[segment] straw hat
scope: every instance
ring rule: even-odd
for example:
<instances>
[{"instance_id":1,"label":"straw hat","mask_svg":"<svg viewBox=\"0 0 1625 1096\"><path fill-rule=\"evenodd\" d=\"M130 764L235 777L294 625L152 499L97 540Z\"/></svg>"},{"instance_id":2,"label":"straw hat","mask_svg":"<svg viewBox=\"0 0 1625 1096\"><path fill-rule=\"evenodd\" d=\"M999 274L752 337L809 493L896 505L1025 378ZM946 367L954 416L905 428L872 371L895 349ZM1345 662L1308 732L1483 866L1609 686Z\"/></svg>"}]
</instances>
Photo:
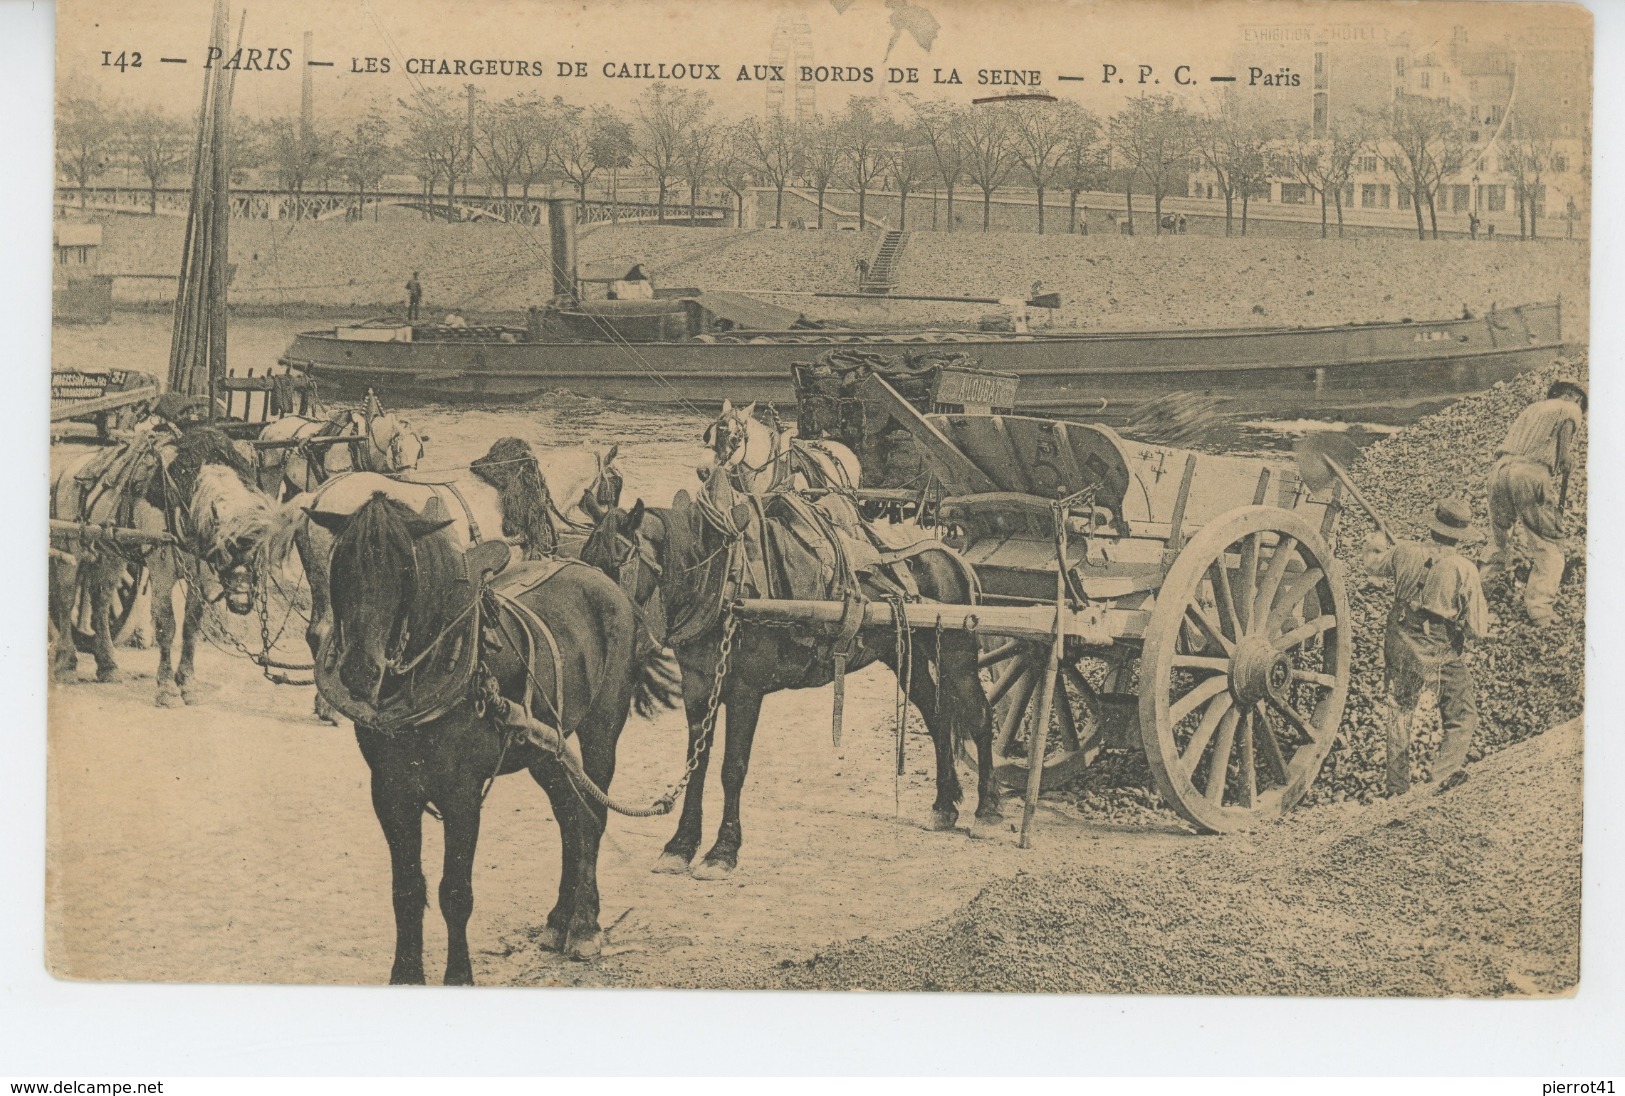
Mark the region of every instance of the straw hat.
<instances>
[{"instance_id":1,"label":"straw hat","mask_svg":"<svg viewBox=\"0 0 1625 1096\"><path fill-rule=\"evenodd\" d=\"M1429 528L1433 533L1460 543L1472 542L1481 539L1481 534L1473 525L1470 505L1459 496L1438 500Z\"/></svg>"}]
</instances>

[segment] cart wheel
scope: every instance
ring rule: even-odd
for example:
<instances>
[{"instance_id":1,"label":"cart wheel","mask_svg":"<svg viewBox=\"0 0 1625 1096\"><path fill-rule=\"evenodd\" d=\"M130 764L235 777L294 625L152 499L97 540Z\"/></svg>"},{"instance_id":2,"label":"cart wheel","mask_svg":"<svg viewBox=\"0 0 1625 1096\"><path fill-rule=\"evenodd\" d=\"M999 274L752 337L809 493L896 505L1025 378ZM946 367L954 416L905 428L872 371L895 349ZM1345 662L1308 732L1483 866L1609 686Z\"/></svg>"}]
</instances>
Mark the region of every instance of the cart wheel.
<instances>
[{"instance_id":1,"label":"cart wheel","mask_svg":"<svg viewBox=\"0 0 1625 1096\"><path fill-rule=\"evenodd\" d=\"M1160 793L1177 813L1205 832L1225 832L1277 817L1297 803L1314 781L1337 732L1349 688L1351 633L1348 603L1340 572L1315 525L1292 511L1252 505L1228 513L1201 529L1179 553L1161 588L1145 634L1140 673L1140 733Z\"/></svg>"},{"instance_id":2,"label":"cart wheel","mask_svg":"<svg viewBox=\"0 0 1625 1096\"><path fill-rule=\"evenodd\" d=\"M112 638L115 646L123 641L142 585L145 580L145 569L143 564L126 562L123 567L114 596L111 623ZM91 653L94 649L94 634L90 601L82 571L76 591L73 613L75 648L82 653Z\"/></svg>"},{"instance_id":3,"label":"cart wheel","mask_svg":"<svg viewBox=\"0 0 1625 1096\"><path fill-rule=\"evenodd\" d=\"M983 655L984 666L991 664L992 679L986 692L993 709L995 774L1004 784L1025 792L1038 693L1043 684L1051 647L1049 643L1013 642L997 645ZM1097 757L1103 743L1103 716L1096 692L1073 664L1064 661L1056 684L1047 733L1041 790L1048 790L1082 770Z\"/></svg>"}]
</instances>

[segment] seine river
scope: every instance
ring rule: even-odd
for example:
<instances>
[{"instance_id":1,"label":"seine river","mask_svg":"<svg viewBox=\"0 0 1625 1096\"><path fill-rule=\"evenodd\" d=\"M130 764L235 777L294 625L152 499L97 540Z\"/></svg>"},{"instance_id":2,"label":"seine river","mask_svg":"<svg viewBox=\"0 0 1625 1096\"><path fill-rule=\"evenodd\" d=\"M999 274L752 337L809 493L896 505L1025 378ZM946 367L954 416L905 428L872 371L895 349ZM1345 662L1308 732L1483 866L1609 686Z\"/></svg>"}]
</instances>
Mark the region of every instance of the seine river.
<instances>
[{"instance_id":1,"label":"seine river","mask_svg":"<svg viewBox=\"0 0 1625 1096\"><path fill-rule=\"evenodd\" d=\"M618 404L561 392L494 406L444 405L413 406L405 411L416 429L428 435L425 471L462 469L501 436L518 436L530 442L548 467L545 451L621 445L618 463L627 479L627 501L640 494L653 504L664 504L680 488L694 486L694 467L708 457L699 440L708 420L682 409ZM161 378L167 371L171 318L167 312L119 312L105 325L60 325L54 328L54 365L71 368L122 367L143 370ZM229 357L235 373L271 369L297 331L332 326L332 320L290 318L233 318L230 330ZM1289 446L1296 424L1255 424L1225 430L1224 436L1211 438L1205 448L1235 453L1279 451ZM793 418L793 408L780 408L787 418ZM379 395L391 407L387 391Z\"/></svg>"}]
</instances>

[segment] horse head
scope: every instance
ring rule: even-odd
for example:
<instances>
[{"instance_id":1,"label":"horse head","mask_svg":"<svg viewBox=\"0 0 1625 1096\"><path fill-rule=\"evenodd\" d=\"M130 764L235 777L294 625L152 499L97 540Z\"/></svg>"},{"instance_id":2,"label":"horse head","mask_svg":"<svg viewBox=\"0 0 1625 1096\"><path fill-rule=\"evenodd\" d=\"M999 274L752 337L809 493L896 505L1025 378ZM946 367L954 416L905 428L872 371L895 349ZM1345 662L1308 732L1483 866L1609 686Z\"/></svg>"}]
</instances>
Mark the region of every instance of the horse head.
<instances>
[{"instance_id":1,"label":"horse head","mask_svg":"<svg viewBox=\"0 0 1625 1096\"><path fill-rule=\"evenodd\" d=\"M766 430L753 418L756 407L754 402L742 408L735 408L730 400L725 399L719 417L706 429L701 440L712 452L715 467L731 468L750 463L752 441Z\"/></svg>"},{"instance_id":2,"label":"horse head","mask_svg":"<svg viewBox=\"0 0 1625 1096\"><path fill-rule=\"evenodd\" d=\"M367 469L387 474L398 474L414 470L424 455L427 436L416 434L407 420L393 414L381 413L363 417L361 425L368 443Z\"/></svg>"},{"instance_id":3,"label":"horse head","mask_svg":"<svg viewBox=\"0 0 1625 1096\"><path fill-rule=\"evenodd\" d=\"M619 444L613 444L603 453L595 454L597 469L595 477L584 490L578 505L595 522L605 509L618 506L624 487L624 477L614 462L618 454Z\"/></svg>"},{"instance_id":4,"label":"horse head","mask_svg":"<svg viewBox=\"0 0 1625 1096\"><path fill-rule=\"evenodd\" d=\"M581 550L580 560L610 576L635 605L644 606L654 597L665 574L666 530L664 521L639 498L629 511L613 505L599 509L595 515L595 523Z\"/></svg>"},{"instance_id":5,"label":"horse head","mask_svg":"<svg viewBox=\"0 0 1625 1096\"><path fill-rule=\"evenodd\" d=\"M191 481L185 510L190 516L189 544L184 544L216 574L222 588L219 596L232 614L247 615L252 609L264 547L281 520L276 503L251 484L252 472L227 442L226 448L192 466L192 453L179 452L169 465L164 490L184 491L181 481Z\"/></svg>"},{"instance_id":6,"label":"horse head","mask_svg":"<svg viewBox=\"0 0 1625 1096\"><path fill-rule=\"evenodd\" d=\"M455 612L447 607L460 568L456 548L448 537L437 535L453 521L425 517L379 491L351 515L305 509L310 520L335 535L330 561L330 585L335 639L341 646L336 653L338 681L352 696L376 707L394 682L402 676L415 633L432 643Z\"/></svg>"}]
</instances>

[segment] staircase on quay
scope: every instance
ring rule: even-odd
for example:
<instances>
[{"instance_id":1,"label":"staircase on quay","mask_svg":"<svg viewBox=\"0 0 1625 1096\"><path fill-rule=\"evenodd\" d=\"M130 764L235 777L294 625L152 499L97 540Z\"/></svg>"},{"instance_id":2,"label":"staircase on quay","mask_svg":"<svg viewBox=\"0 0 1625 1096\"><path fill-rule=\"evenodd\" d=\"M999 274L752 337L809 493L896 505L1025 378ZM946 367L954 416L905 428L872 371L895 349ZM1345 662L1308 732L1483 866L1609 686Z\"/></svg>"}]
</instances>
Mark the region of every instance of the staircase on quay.
<instances>
[{"instance_id":1,"label":"staircase on quay","mask_svg":"<svg viewBox=\"0 0 1625 1096\"><path fill-rule=\"evenodd\" d=\"M898 272L901 258L906 246L908 233L900 231L887 231L884 236L877 252L860 284L860 291L866 294L885 295L896 289L899 283Z\"/></svg>"}]
</instances>

